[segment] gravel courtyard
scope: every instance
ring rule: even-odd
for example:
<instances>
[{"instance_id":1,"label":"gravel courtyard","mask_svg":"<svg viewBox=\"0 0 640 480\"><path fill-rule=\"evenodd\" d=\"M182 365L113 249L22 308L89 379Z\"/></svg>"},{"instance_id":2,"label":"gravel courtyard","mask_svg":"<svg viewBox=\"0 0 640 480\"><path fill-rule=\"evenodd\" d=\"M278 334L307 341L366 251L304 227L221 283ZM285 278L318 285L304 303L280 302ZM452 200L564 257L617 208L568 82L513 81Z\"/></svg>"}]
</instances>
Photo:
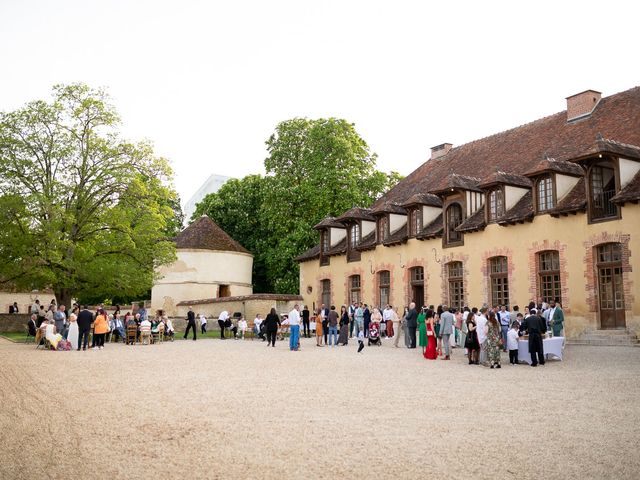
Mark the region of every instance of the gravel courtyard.
<instances>
[{"instance_id":1,"label":"gravel courtyard","mask_svg":"<svg viewBox=\"0 0 640 480\"><path fill-rule=\"evenodd\" d=\"M110 344L102 351L46 352L0 339L0 445L2 452L0 479L36 478L221 478L315 479L320 478L425 478L444 479L483 478L640 478L640 457L637 451L640 438L640 348L567 346L564 362L552 361L543 367L509 366L505 354L501 370L467 365L461 350L455 350L452 361L425 361L417 350L395 349L387 343L356 354L357 343L332 349L315 347L315 340L304 339L301 352L289 352L284 342L271 349L259 341L184 340L149 346Z\"/></svg>"}]
</instances>

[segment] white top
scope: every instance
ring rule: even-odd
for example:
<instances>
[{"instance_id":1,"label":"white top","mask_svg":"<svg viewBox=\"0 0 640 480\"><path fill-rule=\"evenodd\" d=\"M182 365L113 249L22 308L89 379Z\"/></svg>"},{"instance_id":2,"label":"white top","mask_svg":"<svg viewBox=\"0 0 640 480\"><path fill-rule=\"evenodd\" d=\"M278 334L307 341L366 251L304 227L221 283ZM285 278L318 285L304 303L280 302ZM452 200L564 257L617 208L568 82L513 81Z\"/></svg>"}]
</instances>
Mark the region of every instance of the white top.
<instances>
[{"instance_id":1,"label":"white top","mask_svg":"<svg viewBox=\"0 0 640 480\"><path fill-rule=\"evenodd\" d=\"M219 320L227 321L226 320L230 317L229 313L225 310L226 311L222 311L219 316Z\"/></svg>"},{"instance_id":2,"label":"white top","mask_svg":"<svg viewBox=\"0 0 640 480\"><path fill-rule=\"evenodd\" d=\"M241 331L246 331L247 329L247 323L245 319L242 319L238 321L238 329Z\"/></svg>"},{"instance_id":3,"label":"white top","mask_svg":"<svg viewBox=\"0 0 640 480\"><path fill-rule=\"evenodd\" d=\"M518 348L518 331L515 329L510 329L507 333L507 348L510 350L517 350Z\"/></svg>"},{"instance_id":4,"label":"white top","mask_svg":"<svg viewBox=\"0 0 640 480\"><path fill-rule=\"evenodd\" d=\"M202 314L200 316L200 321L202 325L205 325L207 322L206 316Z\"/></svg>"},{"instance_id":5,"label":"white top","mask_svg":"<svg viewBox=\"0 0 640 480\"><path fill-rule=\"evenodd\" d=\"M360 330L357 337L359 342L363 342L364 340L364 330Z\"/></svg>"},{"instance_id":6,"label":"white top","mask_svg":"<svg viewBox=\"0 0 640 480\"><path fill-rule=\"evenodd\" d=\"M140 331L150 331L151 327L151 324L149 320L145 319L140 324Z\"/></svg>"},{"instance_id":7,"label":"white top","mask_svg":"<svg viewBox=\"0 0 640 480\"><path fill-rule=\"evenodd\" d=\"M479 343L481 344L486 340L487 336L486 328L487 322L487 318L480 314L476 316L477 330L477 334Z\"/></svg>"},{"instance_id":8,"label":"white top","mask_svg":"<svg viewBox=\"0 0 640 480\"><path fill-rule=\"evenodd\" d=\"M383 312L383 321L385 321L385 322L393 319L393 310L390 308L385 308Z\"/></svg>"},{"instance_id":9,"label":"white top","mask_svg":"<svg viewBox=\"0 0 640 480\"><path fill-rule=\"evenodd\" d=\"M168 319L166 323L166 331L169 332L173 332L173 328L172 323L170 319Z\"/></svg>"},{"instance_id":10,"label":"white top","mask_svg":"<svg viewBox=\"0 0 640 480\"><path fill-rule=\"evenodd\" d=\"M300 315L298 311L294 308L288 315L289 325L300 325Z\"/></svg>"},{"instance_id":11,"label":"white top","mask_svg":"<svg viewBox=\"0 0 640 480\"><path fill-rule=\"evenodd\" d=\"M259 327L261 324L263 320L260 318L256 317L254 320L254 325L257 327Z\"/></svg>"}]
</instances>

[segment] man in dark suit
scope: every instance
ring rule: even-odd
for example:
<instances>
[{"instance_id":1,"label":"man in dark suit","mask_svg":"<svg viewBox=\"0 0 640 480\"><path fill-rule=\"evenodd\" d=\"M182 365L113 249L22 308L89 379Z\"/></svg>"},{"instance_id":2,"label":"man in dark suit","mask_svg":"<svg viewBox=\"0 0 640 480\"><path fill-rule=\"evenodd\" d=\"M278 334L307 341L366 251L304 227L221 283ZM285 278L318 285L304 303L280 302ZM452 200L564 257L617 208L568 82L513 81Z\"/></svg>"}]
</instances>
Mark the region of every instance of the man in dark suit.
<instances>
[{"instance_id":1,"label":"man in dark suit","mask_svg":"<svg viewBox=\"0 0 640 480\"><path fill-rule=\"evenodd\" d=\"M364 304L364 334L368 339L369 332L369 328L371 321L371 312L367 304Z\"/></svg>"},{"instance_id":2,"label":"man in dark suit","mask_svg":"<svg viewBox=\"0 0 640 480\"><path fill-rule=\"evenodd\" d=\"M88 309L86 304L79 313L77 320L78 328L79 332L77 350L79 351L82 345L82 350L86 350L88 344L88 340L89 334L91 330L91 325L93 321L93 315Z\"/></svg>"},{"instance_id":3,"label":"man in dark suit","mask_svg":"<svg viewBox=\"0 0 640 480\"><path fill-rule=\"evenodd\" d=\"M193 340L196 341L196 333L195 314L190 306L189 309L187 316L187 327L183 338L186 339L191 328L193 329Z\"/></svg>"},{"instance_id":4,"label":"man in dark suit","mask_svg":"<svg viewBox=\"0 0 640 480\"><path fill-rule=\"evenodd\" d=\"M410 302L409 309L405 319L409 336L410 344L409 348L414 349L416 348L416 341L417 319L418 313L417 315L416 306L414 302Z\"/></svg>"},{"instance_id":5,"label":"man in dark suit","mask_svg":"<svg viewBox=\"0 0 640 480\"><path fill-rule=\"evenodd\" d=\"M545 364L543 343L543 339L542 335L546 333L546 323L545 319L537 314L537 309L530 310L531 315L526 320L526 326L529 337L529 352L531 356L531 366L535 368L538 364L543 365Z\"/></svg>"},{"instance_id":6,"label":"man in dark suit","mask_svg":"<svg viewBox=\"0 0 640 480\"><path fill-rule=\"evenodd\" d=\"M307 305L305 305L303 310L302 310L303 332L304 337L309 338L310 338L310 312Z\"/></svg>"}]
</instances>

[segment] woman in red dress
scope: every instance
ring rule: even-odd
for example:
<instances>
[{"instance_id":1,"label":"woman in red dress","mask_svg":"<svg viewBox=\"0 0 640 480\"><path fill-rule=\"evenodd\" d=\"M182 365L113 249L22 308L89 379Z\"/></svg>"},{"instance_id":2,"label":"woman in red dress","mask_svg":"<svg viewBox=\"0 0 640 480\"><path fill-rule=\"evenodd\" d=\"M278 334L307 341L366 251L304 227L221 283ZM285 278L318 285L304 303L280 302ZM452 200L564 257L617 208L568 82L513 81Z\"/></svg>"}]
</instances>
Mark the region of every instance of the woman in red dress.
<instances>
[{"instance_id":1,"label":"woman in red dress","mask_svg":"<svg viewBox=\"0 0 640 480\"><path fill-rule=\"evenodd\" d=\"M427 336L428 343L423 356L427 359L433 360L437 359L437 354L436 347L437 341L435 333L434 324L434 313L430 308L427 312L426 324Z\"/></svg>"}]
</instances>

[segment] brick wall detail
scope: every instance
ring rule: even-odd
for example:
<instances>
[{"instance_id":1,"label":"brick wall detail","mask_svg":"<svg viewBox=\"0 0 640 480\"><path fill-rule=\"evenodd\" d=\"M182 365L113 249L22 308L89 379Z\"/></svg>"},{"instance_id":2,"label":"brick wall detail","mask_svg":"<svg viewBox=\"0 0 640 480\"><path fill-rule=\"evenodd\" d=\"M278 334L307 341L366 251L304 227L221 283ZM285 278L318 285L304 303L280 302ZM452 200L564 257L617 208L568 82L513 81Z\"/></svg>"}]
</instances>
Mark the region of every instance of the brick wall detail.
<instances>
[{"instance_id":1,"label":"brick wall detail","mask_svg":"<svg viewBox=\"0 0 640 480\"><path fill-rule=\"evenodd\" d=\"M544 251L558 251L559 256L562 305L563 311L567 314L571 314L571 299L568 287L568 281L569 277L567 261L567 245L559 241L549 242L546 238L542 243L534 242L531 248L528 249L528 256L529 260L528 264L529 284L529 300L537 301L539 289L539 280L538 261L537 254Z\"/></svg>"}]
</instances>

